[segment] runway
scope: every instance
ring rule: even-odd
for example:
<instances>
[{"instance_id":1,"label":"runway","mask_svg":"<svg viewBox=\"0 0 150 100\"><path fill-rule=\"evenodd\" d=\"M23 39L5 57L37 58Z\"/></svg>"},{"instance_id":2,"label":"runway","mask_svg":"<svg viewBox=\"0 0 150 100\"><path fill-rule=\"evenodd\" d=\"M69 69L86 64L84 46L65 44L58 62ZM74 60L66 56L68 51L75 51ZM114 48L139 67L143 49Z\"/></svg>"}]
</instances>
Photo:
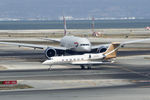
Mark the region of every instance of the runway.
<instances>
[{"instance_id":1,"label":"runway","mask_svg":"<svg viewBox=\"0 0 150 100\"><path fill-rule=\"evenodd\" d=\"M26 90L6 91L0 91L0 97L3 99L20 100L27 100L25 99L34 100L48 99L57 100L77 100L75 99L82 100L100 100L98 99L105 100L121 100L119 99L125 100L129 100L133 99L140 100L146 100L150 98L149 94L150 92L150 68L148 64L145 65L144 63L139 65L135 64L136 65L130 64L129 59L126 60L126 64L124 64L124 60L120 59L118 59L118 63L117 63L110 65L104 65L96 67L96 65L93 69L89 70L80 70L79 68L59 69L54 69L50 71L46 69L32 70L16 70L4 71L0 71L0 78L1 80L6 79L29 80L42 80L40 81L49 80L79 80L87 80L91 79L93 80L114 79L125 79L129 80L134 84L130 84L118 86L92 87L75 88L59 89L49 89L49 87L46 88L48 89ZM139 59L137 56L137 60Z\"/></svg>"},{"instance_id":2,"label":"runway","mask_svg":"<svg viewBox=\"0 0 150 100\"><path fill-rule=\"evenodd\" d=\"M145 57L149 57L150 53L150 51L148 50L139 50L123 51L123 50L118 53L118 57L116 61L116 63L107 65L94 66L91 70L81 70L79 66L67 66L67 68L58 68L58 69L54 67L51 71L41 65L41 62L45 60L45 57L42 50L38 50L36 51L29 49L20 49L12 47L8 51L7 47L0 49L0 53L1 59L0 63L2 66L7 65L8 65L15 68L14 66L19 63L18 67L20 67L20 69L15 69L3 70L0 71L0 80L16 80L33 81L31 80L40 81L50 81L57 81L62 80L65 84L65 81L71 80L76 81L90 80L95 81L99 80L99 83L96 83L96 85L91 87L81 87L61 89L51 89L52 84L51 84L46 88L42 88L42 86L39 86L41 87L34 90L35 89L18 90L0 91L0 95L1 99L22 100L27 100L25 99L34 100L48 99L57 100L76 100L74 99L83 100L100 100L98 99L105 100L129 100L133 99L140 100L145 100L150 99L149 92L150 94L150 66L149 68L150 63L149 59L144 59ZM104 86L105 87L99 86L99 85L102 79L103 80L121 80L120 79L129 81L131 84ZM23 67L30 67L27 65L35 66L38 68L36 69L21 69ZM64 86L63 82L58 88L59 87ZM26 64L26 66L23 65Z\"/></svg>"},{"instance_id":3,"label":"runway","mask_svg":"<svg viewBox=\"0 0 150 100\"><path fill-rule=\"evenodd\" d=\"M53 80L78 79L82 80L85 79L93 79L91 80L100 79L108 79L106 78L113 79L121 78L124 79L130 79L131 81L135 81L134 84L119 86L99 87L79 88L59 89L45 89L31 90L27 90L7 91L0 91L0 95L1 99L22 100L28 100L26 99L33 100L40 100L44 98L45 99L60 100L77 100L75 99L82 100L100 100L98 99L105 100L121 100L119 99L128 100L132 99L141 100L146 100L150 98L149 94L150 92L150 78L144 75L148 74L150 70L141 70L135 73L128 72L124 70L119 69L103 68L102 69L98 69L90 70L87 71L74 69L64 70L56 70L49 72L45 70L24 71L12 72L13 71L8 72L4 72L0 73L0 79L2 79L2 76L7 76L9 73L9 76L14 76L18 78L19 79L29 79L34 80L32 79L39 80ZM64 76L63 73L67 74L71 77ZM109 72L109 71L114 71L110 73ZM35 77L34 76L34 75L39 75ZM81 72L83 73L81 76ZM13 79L15 78L11 78L9 79ZM74 71L74 74L70 74L73 73ZM6 75L3 73L8 74Z\"/></svg>"},{"instance_id":4,"label":"runway","mask_svg":"<svg viewBox=\"0 0 150 100\"><path fill-rule=\"evenodd\" d=\"M141 67L141 65L137 66L139 65L132 66L134 65L115 64L111 64L113 65L107 65L95 66L90 70L81 70L80 68L76 68L60 69L54 69L50 70L46 69L28 70L14 70L4 71L0 71L0 80L20 80L56 80L69 80L86 79L114 79L112 78L119 79L149 79L150 75L150 69L149 65L144 65L146 66Z\"/></svg>"},{"instance_id":5,"label":"runway","mask_svg":"<svg viewBox=\"0 0 150 100\"><path fill-rule=\"evenodd\" d=\"M88 100L100 100L98 99L105 100L121 100L119 99L125 100L129 100L133 99L140 100L149 100L150 96L149 93L150 89L148 88L142 88L139 86L134 87L132 86L124 86L122 87L112 87L106 88L108 87L101 88L95 87L97 88L88 88L72 89L54 90L46 90L32 91L28 91L10 92L2 92L0 95L0 96L2 99L6 99L17 100L21 99L22 100L40 100L44 98L44 99L57 100Z\"/></svg>"}]
</instances>

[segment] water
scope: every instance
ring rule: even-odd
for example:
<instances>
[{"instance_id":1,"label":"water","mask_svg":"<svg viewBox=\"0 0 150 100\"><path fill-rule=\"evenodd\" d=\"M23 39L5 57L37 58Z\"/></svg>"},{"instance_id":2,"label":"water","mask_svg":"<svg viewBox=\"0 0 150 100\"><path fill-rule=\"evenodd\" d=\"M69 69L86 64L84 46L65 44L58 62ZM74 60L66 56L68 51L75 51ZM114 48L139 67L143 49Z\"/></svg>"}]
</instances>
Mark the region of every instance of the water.
<instances>
[{"instance_id":1,"label":"water","mask_svg":"<svg viewBox=\"0 0 150 100\"><path fill-rule=\"evenodd\" d=\"M19 30L36 29L63 29L63 21L57 20L53 21L0 21L0 30ZM147 26L150 26L150 19L141 19L137 20L96 20L95 23L95 27L96 29L113 28L143 28ZM91 27L91 21L89 20L76 20L70 21L71 20L67 21L67 28L70 29L90 29Z\"/></svg>"}]
</instances>

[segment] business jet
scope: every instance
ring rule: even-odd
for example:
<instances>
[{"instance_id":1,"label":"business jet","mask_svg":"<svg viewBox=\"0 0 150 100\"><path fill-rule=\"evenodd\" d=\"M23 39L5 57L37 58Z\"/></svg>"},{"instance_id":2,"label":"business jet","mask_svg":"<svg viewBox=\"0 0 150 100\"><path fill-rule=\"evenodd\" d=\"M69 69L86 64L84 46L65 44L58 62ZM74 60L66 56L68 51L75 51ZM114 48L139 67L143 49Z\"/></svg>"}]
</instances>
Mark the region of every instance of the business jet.
<instances>
[{"instance_id":1,"label":"business jet","mask_svg":"<svg viewBox=\"0 0 150 100\"><path fill-rule=\"evenodd\" d=\"M85 67L86 65L88 69L90 69L92 65L110 64L114 62L112 59L117 57L117 53L118 49L127 44L139 42L146 41L150 41L150 37L149 39L144 39L132 41L124 42L120 43L122 42L113 42L111 43L106 51L102 53L89 53L81 55L77 55L65 56L61 56L51 57L51 59L47 60L44 62L43 63L43 64L48 65L51 67L53 65L60 65L67 64L76 65L80 65L81 67L81 69L85 69Z\"/></svg>"},{"instance_id":2,"label":"business jet","mask_svg":"<svg viewBox=\"0 0 150 100\"><path fill-rule=\"evenodd\" d=\"M0 44L12 45L22 47L27 47L37 49L44 49L45 51L45 56L49 59L54 56L66 55L67 54L71 55L76 54L93 53L102 52L106 51L107 47L108 49L108 44L102 45L98 45L92 46L90 42L87 38L85 38L74 36L69 36L66 31L67 27L66 29L66 22L65 17L63 17L64 23L64 37L63 37L60 39L55 39L47 38L44 40L51 40L49 41L59 42L60 44L60 46L56 46L42 45L30 44L22 43L6 42L0 42Z\"/></svg>"}]
</instances>

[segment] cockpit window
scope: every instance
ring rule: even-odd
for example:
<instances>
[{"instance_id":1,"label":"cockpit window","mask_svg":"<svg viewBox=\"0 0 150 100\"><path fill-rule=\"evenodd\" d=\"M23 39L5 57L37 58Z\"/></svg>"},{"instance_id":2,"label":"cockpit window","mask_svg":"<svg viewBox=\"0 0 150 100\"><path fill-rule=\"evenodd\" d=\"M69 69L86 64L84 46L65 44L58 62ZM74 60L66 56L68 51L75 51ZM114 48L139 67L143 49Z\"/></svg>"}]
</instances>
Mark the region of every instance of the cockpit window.
<instances>
[{"instance_id":1,"label":"cockpit window","mask_svg":"<svg viewBox=\"0 0 150 100\"><path fill-rule=\"evenodd\" d=\"M89 46L89 44L80 44L80 46Z\"/></svg>"}]
</instances>

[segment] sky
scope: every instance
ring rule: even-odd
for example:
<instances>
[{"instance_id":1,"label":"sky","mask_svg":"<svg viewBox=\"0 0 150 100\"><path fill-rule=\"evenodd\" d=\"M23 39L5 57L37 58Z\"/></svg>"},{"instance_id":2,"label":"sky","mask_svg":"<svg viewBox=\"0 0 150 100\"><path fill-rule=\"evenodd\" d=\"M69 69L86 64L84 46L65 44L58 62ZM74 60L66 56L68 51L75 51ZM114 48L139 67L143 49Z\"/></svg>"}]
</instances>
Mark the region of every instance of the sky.
<instances>
[{"instance_id":1,"label":"sky","mask_svg":"<svg viewBox=\"0 0 150 100\"><path fill-rule=\"evenodd\" d=\"M150 0L0 0L0 18L26 18L24 19L32 18L36 18L55 19L59 19L57 18L63 15L68 16L72 16L78 18L84 18L88 17L93 16L101 18L109 18L113 17L116 18L125 17L129 17L144 18L149 19L150 17L150 8L149 3L150 5Z\"/></svg>"}]
</instances>

